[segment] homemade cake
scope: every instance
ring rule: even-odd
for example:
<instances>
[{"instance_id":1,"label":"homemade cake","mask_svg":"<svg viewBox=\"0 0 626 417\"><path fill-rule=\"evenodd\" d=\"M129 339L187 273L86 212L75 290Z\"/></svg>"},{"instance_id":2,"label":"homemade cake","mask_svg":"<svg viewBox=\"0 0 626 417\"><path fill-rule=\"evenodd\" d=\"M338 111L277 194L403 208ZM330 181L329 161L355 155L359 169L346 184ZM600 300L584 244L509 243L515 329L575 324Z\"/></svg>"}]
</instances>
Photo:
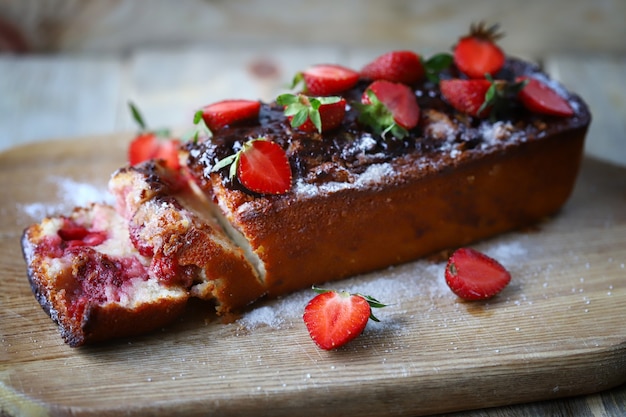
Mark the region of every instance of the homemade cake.
<instances>
[{"instance_id":1,"label":"homemade cake","mask_svg":"<svg viewBox=\"0 0 626 417\"><path fill-rule=\"evenodd\" d=\"M177 317L190 297L212 300L219 314L239 310L261 297L280 294L412 260L441 250L456 248L499 233L531 225L559 211L574 187L591 115L582 99L551 79L535 65L504 56L489 72L479 68L471 78L460 70L467 61L423 60L415 54L403 51L384 56L359 72L333 65L318 67L295 78L306 82L300 94L279 96L273 104L248 100L230 100L206 106L196 114L195 123L204 122L211 131L201 130L178 150L182 167L168 168L165 159L122 168L112 175L109 186L116 199L115 208L101 205L77 209L71 215L48 218L26 229L22 243L32 287L38 301L60 326L63 337L72 346L153 330ZM341 74L321 87L311 82L311 76L327 80L328 74ZM406 68L417 68L406 77ZM439 68L428 67L436 61Z\"/></svg>"},{"instance_id":2,"label":"homemade cake","mask_svg":"<svg viewBox=\"0 0 626 417\"><path fill-rule=\"evenodd\" d=\"M263 279L270 295L277 295L304 287L401 263L444 249L457 247L506 231L530 225L556 212L568 198L574 185L582 155L585 135L590 121L590 113L582 100L551 81L536 66L509 58L500 76L512 80L521 75L540 79L557 89L575 111L573 116L564 118L533 113L513 102L507 119L493 120L468 116L452 108L442 97L437 85L426 80L413 86L422 115L419 125L403 138L388 137L384 139L359 124L355 107L349 108L340 129L313 134L292 128L279 105L263 103L257 122L227 127L215 132L209 140L188 144L188 166L202 189L215 201L233 231L242 235L264 267ZM230 179L227 168L215 171L215 163L238 151L244 141L261 136L276 143L286 150L293 174L293 186L282 195L258 195L246 190L236 179ZM368 82L361 82L343 95L351 100L361 96ZM451 77L454 69L443 75Z\"/></svg>"}]
</instances>

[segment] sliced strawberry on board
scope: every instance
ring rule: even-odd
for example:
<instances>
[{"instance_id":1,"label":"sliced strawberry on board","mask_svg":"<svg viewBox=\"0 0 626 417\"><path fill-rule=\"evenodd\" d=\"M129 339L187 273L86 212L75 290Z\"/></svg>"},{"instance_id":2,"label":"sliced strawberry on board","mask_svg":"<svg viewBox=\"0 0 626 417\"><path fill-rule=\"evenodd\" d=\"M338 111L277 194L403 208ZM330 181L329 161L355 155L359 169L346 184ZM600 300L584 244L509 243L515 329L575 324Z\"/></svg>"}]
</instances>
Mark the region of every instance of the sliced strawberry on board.
<instances>
[{"instance_id":1,"label":"sliced strawberry on board","mask_svg":"<svg viewBox=\"0 0 626 417\"><path fill-rule=\"evenodd\" d=\"M487 29L482 21L481 23L471 26L469 34L459 39L458 43L453 47L453 53L454 63L461 72L471 78L485 78L485 74L494 75L504 66L505 60L505 55L502 50L495 42L504 35L498 32L498 25L493 25Z\"/></svg>"},{"instance_id":2,"label":"sliced strawberry on board","mask_svg":"<svg viewBox=\"0 0 626 417\"><path fill-rule=\"evenodd\" d=\"M526 81L526 84L519 93L519 98L523 105L529 110L533 112L557 116L568 117L573 115L574 111L567 100L561 96L553 89L544 83L534 78L526 77L519 77L515 80L518 82Z\"/></svg>"},{"instance_id":3,"label":"sliced strawberry on board","mask_svg":"<svg viewBox=\"0 0 626 417\"><path fill-rule=\"evenodd\" d=\"M210 104L202 108L202 118L210 130L214 132L226 126L258 118L261 106L261 102L254 100L249 100L237 99L235 100L225 100Z\"/></svg>"},{"instance_id":4,"label":"sliced strawberry on board","mask_svg":"<svg viewBox=\"0 0 626 417\"><path fill-rule=\"evenodd\" d=\"M422 64L420 56L413 51L405 50L397 50L388 52L378 57L363 67L361 71L361 77L370 80L385 80L399 83L412 84L419 81L425 77L425 70Z\"/></svg>"},{"instance_id":5,"label":"sliced strawberry on board","mask_svg":"<svg viewBox=\"0 0 626 417\"><path fill-rule=\"evenodd\" d=\"M388 132L399 138L403 137L407 134L407 130L413 129L419 123L420 113L420 109L415 94L409 87L404 84L391 82L384 80L377 80L367 87L361 98L359 121L368 125L378 134L384 135Z\"/></svg>"},{"instance_id":6,"label":"sliced strawberry on board","mask_svg":"<svg viewBox=\"0 0 626 417\"><path fill-rule=\"evenodd\" d=\"M462 248L455 251L449 259L445 271L445 279L447 284L454 293L461 298L467 300L479 300L491 298L503 290L509 283L511 279L510 273L499 263L494 259L480 252L470 248Z\"/></svg>"},{"instance_id":7,"label":"sliced strawberry on board","mask_svg":"<svg viewBox=\"0 0 626 417\"><path fill-rule=\"evenodd\" d=\"M489 107L486 101L486 95L492 84L492 82L486 79L473 79L471 80L459 79L440 80L440 89L442 95L449 104L457 110L474 117L485 117L489 115Z\"/></svg>"},{"instance_id":8,"label":"sliced strawberry on board","mask_svg":"<svg viewBox=\"0 0 626 417\"><path fill-rule=\"evenodd\" d=\"M283 94L276 99L277 103L285 107L285 114L291 122L291 126L305 132L325 132L335 129L341 125L346 113L346 100L341 97L336 96L322 97L310 97L303 95Z\"/></svg>"},{"instance_id":9,"label":"sliced strawberry on board","mask_svg":"<svg viewBox=\"0 0 626 417\"><path fill-rule=\"evenodd\" d=\"M377 300L371 297L358 294L352 294L342 291L325 290L314 288L318 294L305 307L303 318L308 331L313 341L321 348L325 350L337 349L359 336L365 328L369 319L379 321L372 313L372 308L380 308L386 306Z\"/></svg>"},{"instance_id":10,"label":"sliced strawberry on board","mask_svg":"<svg viewBox=\"0 0 626 417\"><path fill-rule=\"evenodd\" d=\"M355 86L359 79L359 73L349 68L343 66L331 64L319 64L311 67L297 74L293 79L292 88L295 88L300 82L304 82L304 92L309 95L314 96L323 96L336 95L350 89Z\"/></svg>"},{"instance_id":11,"label":"sliced strawberry on board","mask_svg":"<svg viewBox=\"0 0 626 417\"><path fill-rule=\"evenodd\" d=\"M276 143L263 138L258 138L246 142L237 153L221 160L214 166L212 171L215 172L230 165L230 178L236 177L245 188L253 192L261 194L283 194L291 188L292 174L288 158L285 151Z\"/></svg>"}]
</instances>

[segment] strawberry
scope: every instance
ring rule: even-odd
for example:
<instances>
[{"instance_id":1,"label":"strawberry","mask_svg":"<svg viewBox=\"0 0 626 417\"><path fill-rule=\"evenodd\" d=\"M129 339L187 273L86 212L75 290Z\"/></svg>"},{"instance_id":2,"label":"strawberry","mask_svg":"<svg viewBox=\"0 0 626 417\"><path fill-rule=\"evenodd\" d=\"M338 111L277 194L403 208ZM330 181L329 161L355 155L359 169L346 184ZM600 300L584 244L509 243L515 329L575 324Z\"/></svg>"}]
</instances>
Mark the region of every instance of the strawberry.
<instances>
[{"instance_id":1,"label":"strawberry","mask_svg":"<svg viewBox=\"0 0 626 417\"><path fill-rule=\"evenodd\" d=\"M486 117L489 113L489 104L486 98L487 93L492 86L492 82L486 79L473 79L471 80L457 79L440 80L440 89L442 95L452 107L461 112L476 117Z\"/></svg>"},{"instance_id":2,"label":"strawberry","mask_svg":"<svg viewBox=\"0 0 626 417\"><path fill-rule=\"evenodd\" d=\"M178 149L181 142L177 139L172 138L168 130L148 131L145 123L137 107L130 103L129 106L134 119L140 127L140 131L131 142L128 149L128 161L132 166L151 159L163 159L169 168L176 170L180 168L180 164L178 154Z\"/></svg>"},{"instance_id":3,"label":"strawberry","mask_svg":"<svg viewBox=\"0 0 626 417\"><path fill-rule=\"evenodd\" d=\"M384 136L387 132L391 132L395 137L402 138L407 134L407 131L417 126L420 116L420 109L414 92L406 85L383 80L377 80L367 87L361 98L361 103L356 106L360 109L359 121L372 127L375 132Z\"/></svg>"},{"instance_id":4,"label":"strawberry","mask_svg":"<svg viewBox=\"0 0 626 417\"><path fill-rule=\"evenodd\" d=\"M399 50L386 53L378 57L363 67L361 71L361 77L370 80L385 80L393 82L411 84L421 80L425 75L425 70L422 64L420 56L412 51L404 50Z\"/></svg>"},{"instance_id":5,"label":"strawberry","mask_svg":"<svg viewBox=\"0 0 626 417\"><path fill-rule=\"evenodd\" d=\"M212 171L215 172L230 165L230 179L236 177L243 186L253 192L261 194L283 194L291 188L292 173L288 158L285 151L276 143L262 137L247 141L237 153L221 160L214 166Z\"/></svg>"},{"instance_id":6,"label":"strawberry","mask_svg":"<svg viewBox=\"0 0 626 417\"><path fill-rule=\"evenodd\" d=\"M497 32L498 24L487 29L482 22L477 25L472 25L469 34L461 38L453 49L453 53L454 63L461 72L471 78L485 78L485 74L494 75L502 68L505 62L505 54L495 42L504 35Z\"/></svg>"},{"instance_id":7,"label":"strawberry","mask_svg":"<svg viewBox=\"0 0 626 417\"><path fill-rule=\"evenodd\" d=\"M304 71L297 73L292 82L292 88L295 88L300 82L304 82L304 92L309 95L314 96L326 96L339 94L355 86L359 79L359 73L349 68L337 65L329 64L319 64L311 67Z\"/></svg>"},{"instance_id":8,"label":"strawberry","mask_svg":"<svg viewBox=\"0 0 626 417\"><path fill-rule=\"evenodd\" d=\"M96 246L104 242L107 238L106 232L100 231L90 231L84 227L78 225L71 221L66 219L62 228L57 233L60 238L67 243L69 247L85 246Z\"/></svg>"},{"instance_id":9,"label":"strawberry","mask_svg":"<svg viewBox=\"0 0 626 417\"><path fill-rule=\"evenodd\" d=\"M134 165L153 158L159 148L157 136L152 133L140 133L130 143L128 151L128 159L130 164Z\"/></svg>"},{"instance_id":10,"label":"strawberry","mask_svg":"<svg viewBox=\"0 0 626 417\"><path fill-rule=\"evenodd\" d=\"M167 166L172 169L176 169L180 168L180 163L178 154L178 150L180 145L180 141L176 139L169 139L171 140L161 141L159 144L156 154L154 155L154 159L164 160Z\"/></svg>"},{"instance_id":11,"label":"strawberry","mask_svg":"<svg viewBox=\"0 0 626 417\"><path fill-rule=\"evenodd\" d=\"M239 100L224 100L206 106L202 108L202 118L211 131L215 132L226 126L258 118L261 105L260 101L237 99Z\"/></svg>"},{"instance_id":12,"label":"strawberry","mask_svg":"<svg viewBox=\"0 0 626 417\"><path fill-rule=\"evenodd\" d=\"M492 258L480 252L470 248L462 248L455 251L449 259L445 271L445 278L446 282L452 291L458 296L466 300L478 300L491 298L503 290L510 281L511 277L509 273L502 265Z\"/></svg>"},{"instance_id":13,"label":"strawberry","mask_svg":"<svg viewBox=\"0 0 626 417\"><path fill-rule=\"evenodd\" d=\"M525 81L527 83L519 93L519 99L526 108L534 112L551 115L567 117L571 116L575 113L567 100L561 96L554 90L544 83L534 78L524 77L518 77L516 81L519 82Z\"/></svg>"},{"instance_id":14,"label":"strawberry","mask_svg":"<svg viewBox=\"0 0 626 417\"><path fill-rule=\"evenodd\" d=\"M285 114L291 122L291 126L305 132L313 132L317 131L321 133L327 131L337 128L342 122L345 116L346 110L346 103L345 99L336 96L324 97L309 97L304 95L282 94L277 99L277 103L281 105L285 106Z\"/></svg>"},{"instance_id":15,"label":"strawberry","mask_svg":"<svg viewBox=\"0 0 626 417\"><path fill-rule=\"evenodd\" d=\"M380 308L386 306L377 300L371 297L358 294L353 294L343 291L324 290L313 287L318 294L305 307L303 319L310 335L314 342L321 348L325 350L331 350L341 347L361 334L369 319L380 321L372 314L372 308Z\"/></svg>"}]
</instances>

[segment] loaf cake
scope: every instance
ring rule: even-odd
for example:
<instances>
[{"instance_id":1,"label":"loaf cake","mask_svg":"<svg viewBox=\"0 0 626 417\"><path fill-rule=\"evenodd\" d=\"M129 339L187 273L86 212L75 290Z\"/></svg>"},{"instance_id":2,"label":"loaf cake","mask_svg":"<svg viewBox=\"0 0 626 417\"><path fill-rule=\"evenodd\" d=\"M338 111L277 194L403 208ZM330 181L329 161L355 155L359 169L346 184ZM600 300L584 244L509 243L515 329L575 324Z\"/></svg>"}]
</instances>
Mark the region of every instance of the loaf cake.
<instances>
[{"instance_id":1,"label":"loaf cake","mask_svg":"<svg viewBox=\"0 0 626 417\"><path fill-rule=\"evenodd\" d=\"M263 279L269 294L274 296L312 285L409 261L444 249L458 247L503 232L531 225L558 211L573 190L591 114L582 100L551 81L535 65L508 58L501 76L511 79L521 76L538 78L555 86L575 110L575 115L566 118L534 114L515 103L510 119L494 120L470 117L455 110L443 99L437 85L426 81L413 87L422 113L419 125L403 138L383 138L360 126L354 108L349 109L341 128L329 132L312 134L292 128L277 104L262 104L257 124L226 127L205 141L187 144L188 159L186 164L203 191L218 205L226 223L248 244L263 268ZM277 143L286 150L294 178L291 189L280 195L254 195L228 176L228 169L214 170L215 163L239 150L243 141L261 136ZM349 98L360 97L368 82L361 82L344 95Z\"/></svg>"},{"instance_id":2,"label":"loaf cake","mask_svg":"<svg viewBox=\"0 0 626 417\"><path fill-rule=\"evenodd\" d=\"M211 111L233 107L233 102L222 102L197 113L211 130L180 146L180 167L170 168L162 161L150 161L122 168L112 175L109 186L117 201L114 207L99 205L76 209L71 215L48 218L26 229L22 243L32 288L38 301L59 325L64 339L72 346L148 331L166 324L179 315L190 297L213 301L219 314L240 310L261 297L274 297L310 286L407 262L442 250L460 247L496 234L532 225L558 212L568 198L575 184L591 114L582 99L551 79L534 64L508 57L492 74L488 74L476 84L498 87L482 95L497 94L506 104L497 113L491 105L465 112L446 94L447 80L469 80L456 63L406 80L386 80L409 94L383 105L391 107L408 100L413 110L408 119L397 118L386 128L380 128L363 117L369 105L379 105L376 71L368 66L338 91L313 94L311 85L295 95L268 103L246 102L245 117L231 119ZM285 158L280 167L269 166L269 171L289 173L285 180L268 191L250 185L242 172L247 150L259 143L269 144ZM525 102L520 92L536 81L563 100L566 110L558 114L539 112ZM331 129L308 112L308 119L290 108L303 102L340 108Z\"/></svg>"}]
</instances>

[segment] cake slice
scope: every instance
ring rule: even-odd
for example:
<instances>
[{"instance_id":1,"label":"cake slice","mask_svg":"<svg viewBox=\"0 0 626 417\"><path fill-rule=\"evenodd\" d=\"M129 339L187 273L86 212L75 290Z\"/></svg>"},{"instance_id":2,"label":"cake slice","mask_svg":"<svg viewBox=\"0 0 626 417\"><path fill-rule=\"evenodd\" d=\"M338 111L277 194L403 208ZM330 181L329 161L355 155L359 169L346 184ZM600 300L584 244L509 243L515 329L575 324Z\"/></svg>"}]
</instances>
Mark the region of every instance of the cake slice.
<instances>
[{"instance_id":1,"label":"cake slice","mask_svg":"<svg viewBox=\"0 0 626 417\"><path fill-rule=\"evenodd\" d=\"M256 264L248 260L242 248L233 242L216 220L213 206L202 193L193 190L194 184L189 182L177 171L169 169L162 161L148 161L139 165L123 168L114 173L109 182L109 189L116 198L116 210L123 215L128 222L129 234L134 246L143 255L150 258L149 270L160 277L161 281L183 286L189 290L191 296L216 302L217 313L222 314L239 310L265 294L266 290Z\"/></svg>"},{"instance_id":2,"label":"cake slice","mask_svg":"<svg viewBox=\"0 0 626 417\"><path fill-rule=\"evenodd\" d=\"M167 169L161 162L150 161L143 164L118 170L110 179L110 189L116 197L116 207L98 204L76 209L68 216L49 217L30 227L23 234L22 245L32 289L41 306L59 326L63 338L71 347L148 332L168 324L181 314L190 297L211 301L220 315L239 310L266 293L254 265L248 263L241 250L228 239L209 211L207 202L194 193L178 172Z\"/></svg>"},{"instance_id":3,"label":"cake slice","mask_svg":"<svg viewBox=\"0 0 626 417\"><path fill-rule=\"evenodd\" d=\"M70 215L46 218L41 223L30 226L23 235L22 248L28 267L28 274L33 292L42 307L59 326L62 337L72 347L95 342L147 332L168 324L182 313L190 295L184 287L167 285L149 272L150 259L139 254L130 241L126 221L110 206L97 204L84 208L77 208Z\"/></svg>"}]
</instances>

